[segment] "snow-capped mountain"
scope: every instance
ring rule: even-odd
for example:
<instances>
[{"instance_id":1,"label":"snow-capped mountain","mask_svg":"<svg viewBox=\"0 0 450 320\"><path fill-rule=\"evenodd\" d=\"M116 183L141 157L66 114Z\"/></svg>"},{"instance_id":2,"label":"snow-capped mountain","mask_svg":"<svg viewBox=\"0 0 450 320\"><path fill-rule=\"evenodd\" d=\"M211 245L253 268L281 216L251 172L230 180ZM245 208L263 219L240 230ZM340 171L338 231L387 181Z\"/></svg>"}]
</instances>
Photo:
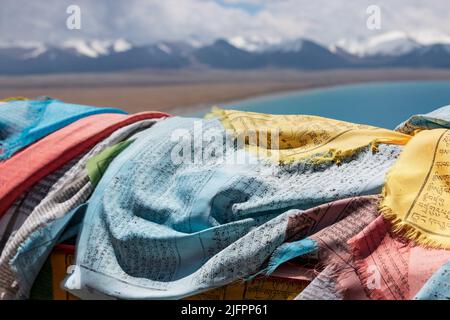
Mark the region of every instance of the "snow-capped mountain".
<instances>
[{"instance_id":1,"label":"snow-capped mountain","mask_svg":"<svg viewBox=\"0 0 450 320\"><path fill-rule=\"evenodd\" d=\"M59 48L71 50L77 54L82 56L86 56L92 58L96 58L100 56L108 55L112 53L123 52L130 50L132 46L129 42L124 39L118 39L113 41L107 40L91 40L87 41L82 39L71 39L63 43Z\"/></svg>"},{"instance_id":2,"label":"snow-capped mountain","mask_svg":"<svg viewBox=\"0 0 450 320\"><path fill-rule=\"evenodd\" d=\"M0 41L0 50L2 53L4 55L19 59L24 59L22 60L30 59L34 58L46 52L48 48L45 44L39 42L23 41Z\"/></svg>"},{"instance_id":3,"label":"snow-capped mountain","mask_svg":"<svg viewBox=\"0 0 450 320\"><path fill-rule=\"evenodd\" d=\"M430 46L441 44L445 45L450 43L450 36L440 33L432 31L426 31L411 33L409 34L402 31L391 31L363 39L341 39L330 47L331 52L343 51L359 57L371 57L375 56L396 57L408 54L416 50L423 49Z\"/></svg>"},{"instance_id":4,"label":"snow-capped mountain","mask_svg":"<svg viewBox=\"0 0 450 320\"><path fill-rule=\"evenodd\" d=\"M244 69L281 68L308 70L317 70L343 68L377 68L396 67L413 68L417 67L440 68L450 68L450 36L429 32L417 33L413 35L395 31L360 40L340 40L334 46L328 47L307 39L297 39L289 40L236 37L228 40L220 39L208 44L196 42L177 42L163 41L145 45L135 45L124 39L108 40L94 40L72 39L58 45L52 45L35 42L0 41L0 74L60 73L65 72L102 72L137 69L176 69L194 67L237 70Z\"/></svg>"},{"instance_id":5,"label":"snow-capped mountain","mask_svg":"<svg viewBox=\"0 0 450 320\"><path fill-rule=\"evenodd\" d=\"M283 40L279 38L274 38L249 37L242 37L238 36L225 40L230 44L239 49L250 52L262 53L265 52L297 52L301 51L304 41L309 41L302 39L297 39Z\"/></svg>"},{"instance_id":6,"label":"snow-capped mountain","mask_svg":"<svg viewBox=\"0 0 450 320\"><path fill-rule=\"evenodd\" d=\"M418 43L419 42L423 46L439 44L446 44L446 45L450 44L450 35L440 32L432 30L428 30L430 31L424 31L416 32L414 33L414 37Z\"/></svg>"},{"instance_id":7,"label":"snow-capped mountain","mask_svg":"<svg viewBox=\"0 0 450 320\"><path fill-rule=\"evenodd\" d=\"M15 54L17 58L25 60L36 58L52 49L70 52L76 55L83 56L91 58L95 58L113 53L123 52L131 49L132 45L124 39L110 40L93 40L71 39L64 42L60 45L48 45L40 42L6 41L0 42L0 49L3 55L4 54L9 51Z\"/></svg>"},{"instance_id":8,"label":"snow-capped mountain","mask_svg":"<svg viewBox=\"0 0 450 320\"><path fill-rule=\"evenodd\" d=\"M136 46L124 39L110 40L94 40L72 39L58 45L50 45L39 43L25 43L14 41L4 41L0 43L0 74L21 74L75 72L102 72L145 68L166 69L181 68L188 65L188 54L192 48L189 44L164 42L147 45Z\"/></svg>"},{"instance_id":9,"label":"snow-capped mountain","mask_svg":"<svg viewBox=\"0 0 450 320\"><path fill-rule=\"evenodd\" d=\"M324 47L312 41L301 39L284 43L280 43L268 46L264 50L260 49L252 51L246 50L241 47L237 47L228 41L221 39L211 44L198 49L193 52L195 59L202 64L212 68L229 69L250 69L272 67L276 68L313 69L323 69L337 67L344 67L348 64L343 57L334 54Z\"/></svg>"},{"instance_id":10,"label":"snow-capped mountain","mask_svg":"<svg viewBox=\"0 0 450 320\"><path fill-rule=\"evenodd\" d=\"M296 40L291 40L278 43L271 46L266 49L266 51L273 52L283 52L288 53L286 52L296 53L300 52L304 47L305 43L310 42L310 41L302 39L294 39Z\"/></svg>"},{"instance_id":11,"label":"snow-capped mountain","mask_svg":"<svg viewBox=\"0 0 450 320\"><path fill-rule=\"evenodd\" d=\"M331 46L331 50L334 51L339 48L359 57L380 55L383 56L399 56L410 52L415 49L419 48L421 45L414 39L405 33L397 31L393 31L371 37L366 39L356 40L341 39L335 45Z\"/></svg>"},{"instance_id":12,"label":"snow-capped mountain","mask_svg":"<svg viewBox=\"0 0 450 320\"><path fill-rule=\"evenodd\" d=\"M263 38L254 36L252 37L247 37L237 36L227 39L226 41L235 47L242 50L250 52L263 52L269 50L273 47L281 44L283 39L277 38Z\"/></svg>"}]
</instances>

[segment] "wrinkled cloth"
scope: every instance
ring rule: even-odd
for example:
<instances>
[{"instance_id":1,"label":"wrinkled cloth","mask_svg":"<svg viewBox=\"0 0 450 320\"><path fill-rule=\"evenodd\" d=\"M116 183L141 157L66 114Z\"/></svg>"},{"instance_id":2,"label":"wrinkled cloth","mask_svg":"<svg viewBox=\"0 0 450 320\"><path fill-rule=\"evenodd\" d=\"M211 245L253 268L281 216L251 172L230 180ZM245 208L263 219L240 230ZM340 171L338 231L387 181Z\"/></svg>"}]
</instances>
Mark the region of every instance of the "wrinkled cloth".
<instances>
[{"instance_id":1,"label":"wrinkled cloth","mask_svg":"<svg viewBox=\"0 0 450 320\"><path fill-rule=\"evenodd\" d=\"M217 119L205 120L174 117L143 131L139 137L112 161L89 201L77 247L76 268L63 284L67 290L82 298L104 297L113 298L180 298L230 283L255 273L275 249L285 241L292 209L306 209L338 199L380 192L386 171L394 162L403 147L381 144L375 153L368 147L343 160L340 167L331 161L320 165L301 162L288 165L280 165L258 159L237 143ZM239 157L250 158L246 163L232 161ZM186 161L178 161L180 157Z\"/></svg>"},{"instance_id":2,"label":"wrinkled cloth","mask_svg":"<svg viewBox=\"0 0 450 320\"><path fill-rule=\"evenodd\" d=\"M450 259L446 264L441 267L425 284L417 294L414 299L419 300L450 300Z\"/></svg>"},{"instance_id":3,"label":"wrinkled cloth","mask_svg":"<svg viewBox=\"0 0 450 320\"><path fill-rule=\"evenodd\" d=\"M390 234L391 224L378 211L379 198L373 197L372 201L350 213L343 219L301 241L284 244L276 250L271 259L286 257L290 258L303 256L314 255L317 260L317 265L325 268L312 283L301 292L297 300L326 299L365 300L363 299L402 300L412 299L425 283L438 268L450 258L450 251L446 250L426 248L415 246L406 240ZM298 252L298 247L315 246L315 250L303 250L308 254L296 255L291 254ZM358 229L362 231L351 237Z\"/></svg>"},{"instance_id":4,"label":"wrinkled cloth","mask_svg":"<svg viewBox=\"0 0 450 320\"><path fill-rule=\"evenodd\" d=\"M411 136L390 130L364 125L315 116L303 115L277 115L213 108L212 112L205 117L210 118L218 118L225 127L238 137L245 137L245 144L250 151L259 155L266 155L276 161L285 162L302 161L309 160L313 162L335 161L339 163L344 159L358 152L364 147L371 146L374 150L379 143L404 145L410 140Z\"/></svg>"},{"instance_id":5,"label":"wrinkled cloth","mask_svg":"<svg viewBox=\"0 0 450 320\"><path fill-rule=\"evenodd\" d=\"M380 196L365 196L335 201L310 210L315 211L320 218L324 228L304 239L297 241L288 242L280 246L272 255L269 262L269 267L263 272L270 273L291 259L302 257L314 257L315 264L317 269L323 269L314 280L296 299L302 300L331 299L356 299L361 300L367 298L354 270L352 253L346 242L378 217L379 213L377 208L380 200Z\"/></svg>"},{"instance_id":6,"label":"wrinkled cloth","mask_svg":"<svg viewBox=\"0 0 450 320\"><path fill-rule=\"evenodd\" d=\"M132 115L110 114L103 114L91 116L77 121L43 138L5 161L0 162L0 218L4 215L6 211L23 193L40 180L66 163L90 148L116 130L122 127L140 120L163 117L168 115L167 114L155 112L145 112Z\"/></svg>"},{"instance_id":7,"label":"wrinkled cloth","mask_svg":"<svg viewBox=\"0 0 450 320\"><path fill-rule=\"evenodd\" d=\"M369 298L373 299L394 300L400 300L413 299L429 278L446 262L450 259L450 250L427 248L416 246L411 242L389 233L392 227L390 222L381 215L357 235L348 242L352 250L357 273L361 284Z\"/></svg>"},{"instance_id":8,"label":"wrinkled cloth","mask_svg":"<svg viewBox=\"0 0 450 320\"><path fill-rule=\"evenodd\" d=\"M411 117L407 120L398 126L395 130L407 134L412 134L416 131L421 130L427 130L443 128L450 128L450 105L448 105L437 109L429 113L422 115L415 115Z\"/></svg>"},{"instance_id":9,"label":"wrinkled cloth","mask_svg":"<svg viewBox=\"0 0 450 320\"><path fill-rule=\"evenodd\" d=\"M379 200L379 196L364 196L334 201L312 209L320 219L322 226L321 230L307 238L298 241L288 242L282 245L275 251L270 260L268 269L264 272L271 273L282 264L292 259L308 254L314 253L317 257L322 265L327 265L334 262L343 262L351 265L351 253L347 245L347 241L349 240L374 220L378 215L377 207Z\"/></svg>"},{"instance_id":10,"label":"wrinkled cloth","mask_svg":"<svg viewBox=\"0 0 450 320\"><path fill-rule=\"evenodd\" d=\"M338 289L335 280L335 276L338 272L337 266L331 264L326 266L324 270L317 275L314 279L294 300L342 300L343 298Z\"/></svg>"},{"instance_id":11,"label":"wrinkled cloth","mask_svg":"<svg viewBox=\"0 0 450 320\"><path fill-rule=\"evenodd\" d=\"M434 129L422 131L415 135L406 146L395 164L390 170L386 178L386 182L383 192L382 211L384 216L392 221L396 231L418 244L438 248L450 248L450 129Z\"/></svg>"},{"instance_id":12,"label":"wrinkled cloth","mask_svg":"<svg viewBox=\"0 0 450 320\"><path fill-rule=\"evenodd\" d=\"M391 230L399 231L398 225L393 228L390 223L380 216L348 242L352 251L350 260L341 251L340 255L352 263L344 263L326 259L318 260L327 267L316 280L299 295L299 299L317 298L321 290L329 293L324 297L348 299L364 299L363 290L370 299L412 299L426 281L450 256L450 251L420 247L421 243L431 244L411 232L400 233L396 236L390 234ZM380 209L374 203L373 210L378 210L398 224L400 219L392 219L393 216L402 217L409 211L413 215L427 215L429 219L445 219L448 205L447 167L449 154L447 150L449 145L447 135L449 130L437 129L417 133L403 151L396 163L389 172ZM341 233L343 228L339 226L341 222L324 229L334 235ZM306 247L305 243L301 241L295 244L294 250L287 251L285 255L289 258L289 254L294 256L299 247ZM430 236L439 241L446 237L436 232L429 232ZM419 239L417 246L406 238ZM333 249L328 243L323 250L329 251ZM365 222L364 215L358 214L358 218ZM372 281L376 280L380 283L378 289ZM442 232L446 228L436 230ZM283 249L284 244L277 251Z\"/></svg>"},{"instance_id":13,"label":"wrinkled cloth","mask_svg":"<svg viewBox=\"0 0 450 320\"><path fill-rule=\"evenodd\" d=\"M401 238L390 236L389 231L391 226L378 211L380 197L374 196L342 200L326 205L313 209L319 212L325 213L324 218L328 215L344 217L304 239L283 244L272 254L269 264L272 269L291 259L301 257L313 257L317 260L316 267L323 269L312 283L304 289L296 299L302 300L319 299L344 299L348 300L379 299L412 299L427 280L441 265L450 258L450 251L425 248L415 246Z\"/></svg>"},{"instance_id":14,"label":"wrinkled cloth","mask_svg":"<svg viewBox=\"0 0 450 320\"><path fill-rule=\"evenodd\" d=\"M28 190L17 200L14 203L0 220L0 254L1 254L8 240L20 227L28 217L35 207L46 197L53 186L76 162L78 162L81 156L78 156L57 170L49 174L34 185Z\"/></svg>"},{"instance_id":15,"label":"wrinkled cloth","mask_svg":"<svg viewBox=\"0 0 450 320\"><path fill-rule=\"evenodd\" d=\"M21 101L17 100L11 101L3 105L0 114L0 161L10 158L13 154L45 136L74 122L80 119L97 114L109 113L126 114L124 111L113 108L102 108L73 104L69 104L58 100L50 99L42 100L27 100Z\"/></svg>"},{"instance_id":16,"label":"wrinkled cloth","mask_svg":"<svg viewBox=\"0 0 450 320\"><path fill-rule=\"evenodd\" d=\"M67 224L75 213L77 208L86 201L94 188L89 179L86 167L90 159L103 152L110 146L126 139L138 132L147 128L154 124L156 120L140 120L136 122L117 130L76 161L71 161L71 166L55 181L48 176L40 181L38 185L47 185L53 182L46 195L33 207L17 203L13 206L15 210L9 210L2 220L9 216L16 214L16 208L21 209L23 223L14 225L14 233L9 239L0 257L0 291L5 292L5 299L27 298L31 287L42 265ZM29 198L37 198L32 194Z\"/></svg>"}]
</instances>

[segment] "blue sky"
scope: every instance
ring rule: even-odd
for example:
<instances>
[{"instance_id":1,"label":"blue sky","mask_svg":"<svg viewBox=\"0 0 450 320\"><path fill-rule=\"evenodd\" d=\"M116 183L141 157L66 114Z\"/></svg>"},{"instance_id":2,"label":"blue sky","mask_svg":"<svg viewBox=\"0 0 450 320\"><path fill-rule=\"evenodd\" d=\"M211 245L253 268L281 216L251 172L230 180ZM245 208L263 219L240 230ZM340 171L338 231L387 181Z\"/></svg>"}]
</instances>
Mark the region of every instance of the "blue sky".
<instances>
[{"instance_id":1,"label":"blue sky","mask_svg":"<svg viewBox=\"0 0 450 320\"><path fill-rule=\"evenodd\" d=\"M332 44L342 39L362 39L394 30L414 34L431 34L444 37L450 35L450 0L444 0L113 0L1 0L0 13L0 41L10 40L37 41L52 43L60 43L72 38L93 39L110 39L125 38L134 43L146 43L164 40L195 40L206 42L219 38L241 37L267 41L309 38L324 44ZM65 23L67 18L66 7L72 3L81 7L82 30L68 30ZM368 30L366 26L367 6L377 4L382 10L382 28L378 30Z\"/></svg>"}]
</instances>

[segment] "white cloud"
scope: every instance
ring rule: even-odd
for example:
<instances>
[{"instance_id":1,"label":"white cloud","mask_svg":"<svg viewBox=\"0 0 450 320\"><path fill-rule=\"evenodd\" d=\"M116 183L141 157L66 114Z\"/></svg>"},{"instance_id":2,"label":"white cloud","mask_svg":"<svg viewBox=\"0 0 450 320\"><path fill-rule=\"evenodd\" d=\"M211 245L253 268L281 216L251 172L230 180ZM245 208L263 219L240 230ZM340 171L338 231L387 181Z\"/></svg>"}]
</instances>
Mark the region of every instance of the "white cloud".
<instances>
[{"instance_id":1,"label":"white cloud","mask_svg":"<svg viewBox=\"0 0 450 320\"><path fill-rule=\"evenodd\" d=\"M343 38L352 39L364 38L395 30L411 34L440 34L444 37L450 34L450 1L446 0L313 0L142 0L49 0L45 1L23 0L2 0L0 12L0 40L27 40L61 43L70 38L105 39L125 38L137 43L145 43L160 40L185 40L190 39L208 41L219 38L245 37L263 39L292 39L302 37L310 38L326 44L334 43ZM82 30L67 30L65 23L67 16L65 9L69 4L76 4L81 7L82 17ZM382 30L374 31L366 29L366 7L375 4L382 8ZM248 5L257 6L258 10L250 11Z\"/></svg>"}]
</instances>

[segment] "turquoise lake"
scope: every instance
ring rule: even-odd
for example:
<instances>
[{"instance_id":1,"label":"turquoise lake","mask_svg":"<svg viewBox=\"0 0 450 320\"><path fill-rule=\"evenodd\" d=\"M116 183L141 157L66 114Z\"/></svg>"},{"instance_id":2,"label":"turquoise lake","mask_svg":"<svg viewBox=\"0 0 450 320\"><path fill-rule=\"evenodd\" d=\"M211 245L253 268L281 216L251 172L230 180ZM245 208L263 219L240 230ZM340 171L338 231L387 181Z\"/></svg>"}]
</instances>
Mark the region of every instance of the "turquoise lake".
<instances>
[{"instance_id":1,"label":"turquoise lake","mask_svg":"<svg viewBox=\"0 0 450 320\"><path fill-rule=\"evenodd\" d=\"M412 81L410 82L392 82L374 83L340 86L322 89L317 89L291 93L274 95L241 101L230 104L221 104L220 107L241 110L277 114L304 114L315 115L388 128L393 128L412 115L426 113L446 105L450 105L450 81Z\"/></svg>"}]
</instances>

